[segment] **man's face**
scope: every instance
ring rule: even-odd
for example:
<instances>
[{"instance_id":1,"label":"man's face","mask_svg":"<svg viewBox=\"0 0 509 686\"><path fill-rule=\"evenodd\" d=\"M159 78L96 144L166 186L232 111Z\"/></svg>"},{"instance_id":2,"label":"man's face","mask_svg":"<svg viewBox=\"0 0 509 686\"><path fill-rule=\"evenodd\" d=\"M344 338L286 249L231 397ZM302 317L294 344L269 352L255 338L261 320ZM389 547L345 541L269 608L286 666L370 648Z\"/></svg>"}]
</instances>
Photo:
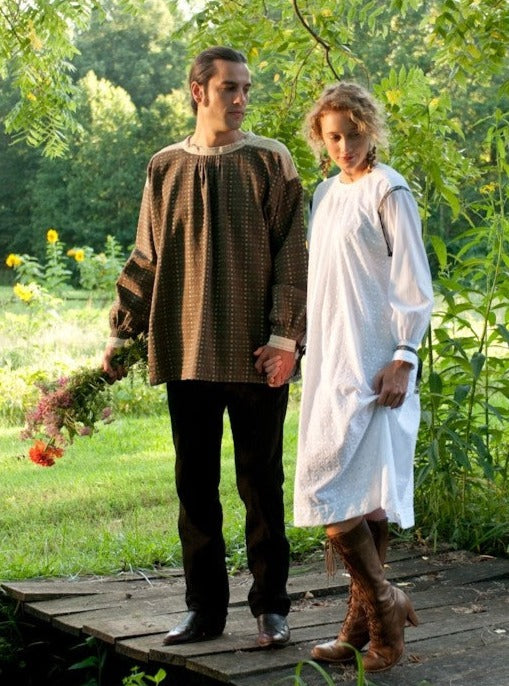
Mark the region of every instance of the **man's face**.
<instances>
[{"instance_id":1,"label":"man's face","mask_svg":"<svg viewBox=\"0 0 509 686\"><path fill-rule=\"evenodd\" d=\"M216 69L215 73L210 79L206 87L193 82L192 91L198 106L198 114L216 133L240 129L243 121L249 97L251 82L249 70L245 64L218 59L214 61Z\"/></svg>"}]
</instances>

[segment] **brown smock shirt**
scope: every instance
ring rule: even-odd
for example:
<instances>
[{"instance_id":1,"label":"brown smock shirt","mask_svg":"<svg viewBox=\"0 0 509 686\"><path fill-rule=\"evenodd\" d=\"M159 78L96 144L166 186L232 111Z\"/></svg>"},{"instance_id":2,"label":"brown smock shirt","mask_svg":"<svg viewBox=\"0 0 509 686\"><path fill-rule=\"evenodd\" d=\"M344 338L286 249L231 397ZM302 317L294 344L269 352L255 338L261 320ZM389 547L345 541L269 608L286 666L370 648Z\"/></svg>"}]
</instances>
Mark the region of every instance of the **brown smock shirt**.
<instances>
[{"instance_id":1,"label":"brown smock shirt","mask_svg":"<svg viewBox=\"0 0 509 686\"><path fill-rule=\"evenodd\" d=\"M139 219L135 246L117 282L117 299L110 312L111 335L124 340L148 332L150 384L186 379L221 382L266 382L255 370L253 352L273 335L298 341L304 334L307 262L301 186L291 157L284 144L247 132L240 141L221 147L207 148L191 145L188 139L165 148L154 155L149 164Z\"/></svg>"}]
</instances>

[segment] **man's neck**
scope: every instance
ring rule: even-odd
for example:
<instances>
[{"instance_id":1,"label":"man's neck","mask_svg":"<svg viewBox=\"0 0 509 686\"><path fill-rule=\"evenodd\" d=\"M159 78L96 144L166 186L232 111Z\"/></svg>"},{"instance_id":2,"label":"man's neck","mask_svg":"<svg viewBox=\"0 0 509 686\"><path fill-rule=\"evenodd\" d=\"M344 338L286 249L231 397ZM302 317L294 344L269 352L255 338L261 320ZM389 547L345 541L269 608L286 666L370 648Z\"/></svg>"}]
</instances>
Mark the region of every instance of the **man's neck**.
<instances>
[{"instance_id":1,"label":"man's neck","mask_svg":"<svg viewBox=\"0 0 509 686\"><path fill-rule=\"evenodd\" d=\"M191 144L201 147L218 147L232 144L242 139L245 134L239 129L224 131L213 131L204 127L197 126L190 139Z\"/></svg>"}]
</instances>

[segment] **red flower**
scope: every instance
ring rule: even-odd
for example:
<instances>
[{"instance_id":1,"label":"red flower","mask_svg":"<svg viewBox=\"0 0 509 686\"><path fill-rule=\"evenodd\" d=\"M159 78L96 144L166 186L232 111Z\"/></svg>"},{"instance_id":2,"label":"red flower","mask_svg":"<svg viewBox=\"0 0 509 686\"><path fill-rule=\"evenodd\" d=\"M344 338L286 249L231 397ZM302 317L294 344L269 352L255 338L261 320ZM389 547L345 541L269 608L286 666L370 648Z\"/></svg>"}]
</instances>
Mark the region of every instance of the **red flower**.
<instances>
[{"instance_id":1,"label":"red flower","mask_svg":"<svg viewBox=\"0 0 509 686\"><path fill-rule=\"evenodd\" d=\"M49 467L53 465L55 461L54 458L60 458L63 454L63 450L51 444L47 444L43 441L37 440L29 451L30 459L35 463L40 465Z\"/></svg>"}]
</instances>

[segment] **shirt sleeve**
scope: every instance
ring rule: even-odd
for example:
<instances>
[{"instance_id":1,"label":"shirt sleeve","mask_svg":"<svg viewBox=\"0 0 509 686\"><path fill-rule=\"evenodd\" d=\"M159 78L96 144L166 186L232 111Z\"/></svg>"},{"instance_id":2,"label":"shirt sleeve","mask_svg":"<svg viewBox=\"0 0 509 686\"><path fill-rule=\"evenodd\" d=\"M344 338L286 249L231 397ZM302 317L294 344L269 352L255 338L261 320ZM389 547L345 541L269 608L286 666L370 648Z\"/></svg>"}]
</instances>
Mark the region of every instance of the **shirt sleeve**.
<instances>
[{"instance_id":1,"label":"shirt sleeve","mask_svg":"<svg viewBox=\"0 0 509 686\"><path fill-rule=\"evenodd\" d=\"M429 265L422 238L422 230L417 205L411 193L406 188L397 188L385 198L380 209L388 239L392 247L391 268L389 290L389 300L392 308L391 329L396 344L393 359L406 361L415 365L417 361L417 350L429 324L433 303L433 289Z\"/></svg>"},{"instance_id":2,"label":"shirt sleeve","mask_svg":"<svg viewBox=\"0 0 509 686\"><path fill-rule=\"evenodd\" d=\"M271 236L271 246L273 265L272 307L270 313L271 331L272 335L296 341L301 340L305 332L306 314L307 250L305 236L303 204L303 190L290 154L285 148L280 161L277 178L272 180L268 208Z\"/></svg>"},{"instance_id":3,"label":"shirt sleeve","mask_svg":"<svg viewBox=\"0 0 509 686\"><path fill-rule=\"evenodd\" d=\"M116 288L117 297L110 311L110 337L121 339L135 338L141 333L148 333L148 328L157 261L152 232L151 191L150 164L149 166L139 216L135 246L123 269L117 281Z\"/></svg>"}]
</instances>

